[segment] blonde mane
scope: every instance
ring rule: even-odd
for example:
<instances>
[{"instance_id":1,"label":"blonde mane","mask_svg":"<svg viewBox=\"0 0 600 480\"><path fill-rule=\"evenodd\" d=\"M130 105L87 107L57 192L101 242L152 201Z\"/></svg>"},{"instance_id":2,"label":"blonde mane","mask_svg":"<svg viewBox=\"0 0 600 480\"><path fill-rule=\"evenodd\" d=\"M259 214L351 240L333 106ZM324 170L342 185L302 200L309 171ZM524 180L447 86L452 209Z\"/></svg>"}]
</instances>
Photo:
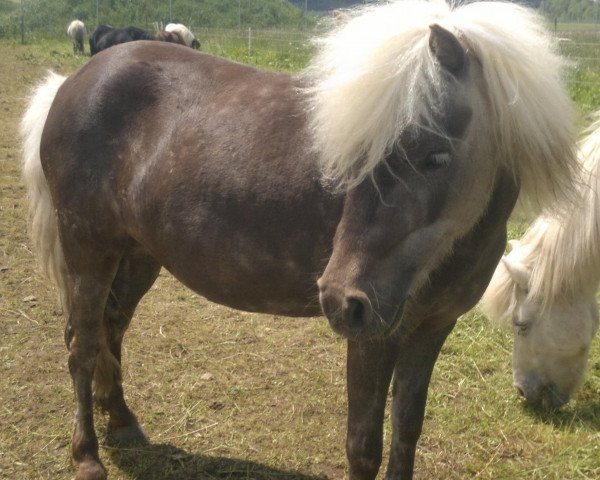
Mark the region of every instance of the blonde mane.
<instances>
[{"instance_id":1,"label":"blonde mane","mask_svg":"<svg viewBox=\"0 0 600 480\"><path fill-rule=\"evenodd\" d=\"M490 111L477 113L484 115L495 137L490 139L498 164L508 167L520 182L524 196L537 205L545 205L548 201L569 197L571 181L576 165L571 128L572 108L562 84L563 61L557 53L555 41L545 30L544 21L529 9L513 4L497 2L480 2L454 7L442 1L400 0L381 5L364 7L349 12L350 19L319 41L319 52L307 72L315 81L309 91L311 98L311 125L325 178L337 188L351 188L363 181L384 158L408 126L418 124L435 128L431 109L438 105L447 88L448 76L442 72L432 55L428 44L430 25L436 23L455 34L482 65L486 100Z\"/></svg>"},{"instance_id":2,"label":"blonde mane","mask_svg":"<svg viewBox=\"0 0 600 480\"><path fill-rule=\"evenodd\" d=\"M542 223L546 224L545 232L534 246L531 253L532 275L530 282L530 295L548 302L558 297L572 299L576 296L593 296L600 281L600 219L600 116L588 130L588 134L581 144L579 151L580 162L583 167L580 180L575 186L580 202L575 208L557 217L541 217L531 229Z\"/></svg>"},{"instance_id":3,"label":"blonde mane","mask_svg":"<svg viewBox=\"0 0 600 480\"><path fill-rule=\"evenodd\" d=\"M582 167L579 181L575 183L574 191L577 195L578 203L568 211L558 206L558 214L554 216L544 215L539 216L520 241L516 242L514 248L509 254L510 259L520 263L531 275L528 294L531 299L536 299L543 309L548 309L558 302L574 303L579 298L593 298L600 280L600 198L600 115L588 130L587 135L580 144L579 153L579 160ZM515 305L514 291L516 285L505 266L500 262L489 286L482 299L481 306L488 317L499 323L507 322L512 316Z\"/></svg>"}]
</instances>

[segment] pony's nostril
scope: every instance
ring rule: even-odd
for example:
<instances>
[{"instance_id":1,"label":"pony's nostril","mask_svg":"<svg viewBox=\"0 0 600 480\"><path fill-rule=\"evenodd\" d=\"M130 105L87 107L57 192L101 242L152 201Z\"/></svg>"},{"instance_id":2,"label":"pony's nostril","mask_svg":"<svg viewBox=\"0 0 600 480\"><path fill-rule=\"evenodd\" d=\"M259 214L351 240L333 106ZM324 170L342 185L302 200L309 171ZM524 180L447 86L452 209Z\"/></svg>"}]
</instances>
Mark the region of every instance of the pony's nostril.
<instances>
[{"instance_id":1,"label":"pony's nostril","mask_svg":"<svg viewBox=\"0 0 600 480\"><path fill-rule=\"evenodd\" d=\"M362 330L365 326L367 322L367 308L364 301L355 297L348 297L345 303L343 311L343 318L348 327L352 330Z\"/></svg>"}]
</instances>

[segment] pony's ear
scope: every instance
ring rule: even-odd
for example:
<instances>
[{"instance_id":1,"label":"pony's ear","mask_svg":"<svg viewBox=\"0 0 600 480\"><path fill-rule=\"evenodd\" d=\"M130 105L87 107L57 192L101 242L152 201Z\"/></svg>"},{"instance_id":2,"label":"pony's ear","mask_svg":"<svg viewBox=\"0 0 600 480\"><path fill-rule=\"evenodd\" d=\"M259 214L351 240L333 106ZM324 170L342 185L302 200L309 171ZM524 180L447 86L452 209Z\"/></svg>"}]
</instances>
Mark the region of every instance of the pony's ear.
<instances>
[{"instance_id":1,"label":"pony's ear","mask_svg":"<svg viewBox=\"0 0 600 480\"><path fill-rule=\"evenodd\" d=\"M457 75L461 73L464 67L466 54L462 46L456 37L449 31L436 24L429 25L430 30L429 45L430 49L441 65L447 69L452 74Z\"/></svg>"},{"instance_id":2,"label":"pony's ear","mask_svg":"<svg viewBox=\"0 0 600 480\"><path fill-rule=\"evenodd\" d=\"M521 262L513 260L506 256L503 256L501 260L503 264L506 268L511 278L520 289L526 292L528 291L529 287L530 274L526 267Z\"/></svg>"}]
</instances>

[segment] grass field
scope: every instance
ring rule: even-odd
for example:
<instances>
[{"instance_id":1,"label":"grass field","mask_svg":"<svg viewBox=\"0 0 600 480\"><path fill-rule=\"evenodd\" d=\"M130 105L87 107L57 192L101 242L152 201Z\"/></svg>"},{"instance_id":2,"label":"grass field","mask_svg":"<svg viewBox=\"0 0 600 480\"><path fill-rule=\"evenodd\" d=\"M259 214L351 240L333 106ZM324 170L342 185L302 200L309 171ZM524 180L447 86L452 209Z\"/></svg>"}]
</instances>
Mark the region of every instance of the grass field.
<instances>
[{"instance_id":1,"label":"grass field","mask_svg":"<svg viewBox=\"0 0 600 480\"><path fill-rule=\"evenodd\" d=\"M133 449L116 449L104 441L105 419L99 414L96 419L102 457L112 479L176 480L199 479L342 479L345 475L345 346L322 319L293 319L244 313L214 305L188 291L164 271L140 307L125 340L124 373L126 396L152 441L149 446ZM26 45L0 41L0 319L0 479L71 479L69 454L73 407L73 397L63 342L64 321L57 306L56 291L37 274L26 231L26 201L20 179L17 128L27 90L49 69L68 74L88 59L73 56L68 42L49 41ZM433 376L423 433L418 448L415 479L600 479L600 342L594 341L587 380L577 397L557 414L530 409L518 399L511 380L511 333L492 329L475 310L463 316L442 351ZM304 50L272 52L256 43L254 53L219 39L203 42L205 50L276 69L297 70L303 66L310 53ZM583 119L600 106L598 85L574 93ZM523 233L523 223L511 224L512 237ZM587 67L582 80L588 81L599 72ZM389 421L386 417L386 442L389 442Z\"/></svg>"},{"instance_id":2,"label":"grass field","mask_svg":"<svg viewBox=\"0 0 600 480\"><path fill-rule=\"evenodd\" d=\"M573 63L568 75L571 93L579 108L580 113L588 114L596 110L600 105L600 33L595 30L578 30L566 32L560 44L563 52ZM583 126L589 122L589 118L581 118Z\"/></svg>"}]
</instances>

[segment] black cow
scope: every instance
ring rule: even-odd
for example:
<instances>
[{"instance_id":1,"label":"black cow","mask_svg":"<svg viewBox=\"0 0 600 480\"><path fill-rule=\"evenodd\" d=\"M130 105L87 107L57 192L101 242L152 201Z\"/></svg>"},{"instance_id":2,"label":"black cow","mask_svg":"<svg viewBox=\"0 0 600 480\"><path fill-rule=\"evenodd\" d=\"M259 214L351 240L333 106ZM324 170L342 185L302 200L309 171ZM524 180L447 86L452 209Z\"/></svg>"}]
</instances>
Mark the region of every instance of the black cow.
<instances>
[{"instance_id":1,"label":"black cow","mask_svg":"<svg viewBox=\"0 0 600 480\"><path fill-rule=\"evenodd\" d=\"M129 26L124 28L116 28L109 25L99 25L90 35L89 40L91 56L99 52L112 46L122 43L139 40L156 40L155 36L139 28L133 26Z\"/></svg>"}]
</instances>

